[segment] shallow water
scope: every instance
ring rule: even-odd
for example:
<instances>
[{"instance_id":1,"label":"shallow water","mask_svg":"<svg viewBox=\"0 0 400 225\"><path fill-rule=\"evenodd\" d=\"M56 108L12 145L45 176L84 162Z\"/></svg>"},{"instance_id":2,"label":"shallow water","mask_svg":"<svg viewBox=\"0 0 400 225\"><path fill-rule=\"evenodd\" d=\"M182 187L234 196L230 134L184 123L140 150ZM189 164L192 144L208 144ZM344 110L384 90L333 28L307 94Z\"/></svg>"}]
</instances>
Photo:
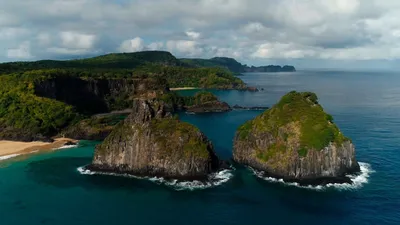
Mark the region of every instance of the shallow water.
<instances>
[{"instance_id":1,"label":"shallow water","mask_svg":"<svg viewBox=\"0 0 400 225\"><path fill-rule=\"evenodd\" d=\"M240 77L250 84L266 90L256 93L232 91L214 91L218 96L229 103L245 106L271 106L286 92L293 90L316 92L325 110L334 116L336 122L343 132L353 140L356 146L358 160L367 164L370 172L360 187L353 189L338 188L332 187L318 190L308 189L260 179L248 168L237 168L233 173L233 177L219 186L193 191L188 190L178 191L173 187L161 182L130 178L99 175L83 175L76 169L91 162L95 142L81 142L78 148L64 149L50 153L33 155L32 157L20 156L0 161L0 225L43 224L94 224L98 225L123 224L292 224L400 224L400 89L398 85L400 81L400 74L390 73L376 73L317 71L308 72L304 71L290 74L250 74ZM232 156L232 141L235 130L240 124L258 115L262 111L245 111L237 110L229 113L202 115L191 115L181 114L181 119L197 125L213 142L220 157L227 159ZM188 94L193 91L183 91Z\"/></svg>"}]
</instances>

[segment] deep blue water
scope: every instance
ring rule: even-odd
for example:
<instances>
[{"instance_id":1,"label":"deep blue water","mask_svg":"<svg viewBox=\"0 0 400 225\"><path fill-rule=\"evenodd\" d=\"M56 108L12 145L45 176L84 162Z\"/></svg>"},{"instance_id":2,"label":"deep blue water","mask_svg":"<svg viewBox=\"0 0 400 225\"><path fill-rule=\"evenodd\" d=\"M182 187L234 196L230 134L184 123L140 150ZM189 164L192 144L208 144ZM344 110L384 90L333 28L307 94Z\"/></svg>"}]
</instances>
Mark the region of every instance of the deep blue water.
<instances>
[{"instance_id":1,"label":"deep blue water","mask_svg":"<svg viewBox=\"0 0 400 225\"><path fill-rule=\"evenodd\" d=\"M353 140L356 146L358 160L369 164L375 172L371 173L367 183L357 189L346 190L331 188L321 191L309 190L277 183L271 183L256 177L246 169L237 169L232 179L220 186L203 190L189 191L177 191L172 188L145 180L119 177L82 175L75 169L90 162L95 142L81 142L80 147L4 161L0 162L0 225L74 224L81 225L143 224L184 225L205 224L209 225L234 224L242 225L253 224L330 224L334 225L349 224L400 224L400 74L386 73L316 71L308 72L304 71L290 74L247 74L241 78L250 85L266 89L256 93L232 91L214 91L218 96L229 103L247 106L270 106L288 91L295 90L316 92L325 110L334 116L336 122L343 132ZM242 123L258 115L262 111L233 111L225 114L193 115L182 114L181 119L195 124L213 141L218 155L223 158L230 158L232 154L232 140L236 128Z\"/></svg>"}]
</instances>

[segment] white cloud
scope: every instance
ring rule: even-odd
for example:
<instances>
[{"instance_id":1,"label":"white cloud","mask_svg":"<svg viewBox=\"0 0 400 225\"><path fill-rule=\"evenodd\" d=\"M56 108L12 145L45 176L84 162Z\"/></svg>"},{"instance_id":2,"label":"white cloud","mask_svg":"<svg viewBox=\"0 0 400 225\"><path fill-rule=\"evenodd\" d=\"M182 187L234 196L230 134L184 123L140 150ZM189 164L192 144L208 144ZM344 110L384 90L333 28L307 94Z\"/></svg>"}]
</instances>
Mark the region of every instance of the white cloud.
<instances>
[{"instance_id":1,"label":"white cloud","mask_svg":"<svg viewBox=\"0 0 400 225\"><path fill-rule=\"evenodd\" d=\"M306 59L312 66L315 59L324 60L338 59L343 60L365 60L400 59L400 2L396 0L234 0L190 0L186 1L176 0L150 1L141 0L127 1L63 0L52 1L48 0L37 0L33 1L3 1L0 11L0 49L4 49L3 55L8 55L8 47L17 45L26 39L30 41L30 54L42 58L53 57L57 55L73 55L97 52L101 53L117 51L127 52L149 50L167 49L181 57L203 57L222 56L237 57L244 61L270 59Z\"/></svg>"},{"instance_id":2,"label":"white cloud","mask_svg":"<svg viewBox=\"0 0 400 225\"><path fill-rule=\"evenodd\" d=\"M154 43L150 43L147 47L148 50L159 50L163 49L164 45L164 43L162 42L152 42Z\"/></svg>"},{"instance_id":3,"label":"white cloud","mask_svg":"<svg viewBox=\"0 0 400 225\"><path fill-rule=\"evenodd\" d=\"M16 48L8 49L7 52L7 57L11 59L28 59L32 57L30 50L30 42L28 41L24 41Z\"/></svg>"},{"instance_id":4,"label":"white cloud","mask_svg":"<svg viewBox=\"0 0 400 225\"><path fill-rule=\"evenodd\" d=\"M135 38L128 40L123 41L118 49L121 52L132 52L141 51L145 49L145 47L143 39L139 37L135 37Z\"/></svg>"},{"instance_id":5,"label":"white cloud","mask_svg":"<svg viewBox=\"0 0 400 225\"><path fill-rule=\"evenodd\" d=\"M187 31L185 32L187 36L193 39L198 39L199 38L201 34L199 32L191 31Z\"/></svg>"},{"instance_id":6,"label":"white cloud","mask_svg":"<svg viewBox=\"0 0 400 225\"><path fill-rule=\"evenodd\" d=\"M180 40L169 40L168 42L167 40L166 46L168 50L175 53L179 55L194 56L199 56L204 52L203 50L196 41Z\"/></svg>"},{"instance_id":7,"label":"white cloud","mask_svg":"<svg viewBox=\"0 0 400 225\"><path fill-rule=\"evenodd\" d=\"M61 44L66 48L86 49L88 49L92 48L96 39L95 35L79 33L79 32L68 31L64 31L60 33L60 37L62 42Z\"/></svg>"}]
</instances>

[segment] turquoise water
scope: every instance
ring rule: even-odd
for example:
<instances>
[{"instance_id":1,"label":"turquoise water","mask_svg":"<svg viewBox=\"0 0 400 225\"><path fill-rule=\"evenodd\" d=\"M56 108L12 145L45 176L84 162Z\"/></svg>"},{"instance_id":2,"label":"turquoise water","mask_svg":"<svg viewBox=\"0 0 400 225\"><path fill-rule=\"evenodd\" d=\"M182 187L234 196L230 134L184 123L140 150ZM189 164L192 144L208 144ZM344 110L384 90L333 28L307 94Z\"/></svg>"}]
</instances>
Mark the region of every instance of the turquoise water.
<instances>
[{"instance_id":1,"label":"turquoise water","mask_svg":"<svg viewBox=\"0 0 400 225\"><path fill-rule=\"evenodd\" d=\"M370 164L370 171L374 170L361 187L355 189L331 188L320 190L305 189L278 183L272 183L258 178L250 171L244 168L237 168L229 181L219 186L202 190L190 191L177 191L170 187L149 181L129 178L97 175L92 176L79 174L77 167L90 163L95 143L83 141L78 148L60 150L50 153L38 154L28 158L14 158L0 162L0 225L79 224L89 225L136 224L162 224L166 225L179 224L236 224L240 225L255 224L330 224L334 225L349 224L400 224L400 87L400 74L389 73L334 72L324 71L302 71L291 74L248 74L242 77L250 85L263 87L265 91L255 93L231 91L214 91L218 96L229 103L247 106L271 106L285 93L292 90L316 91L325 110L334 116L336 122L345 134L353 139L357 149L357 160ZM193 115L180 114L181 119L193 123L203 130L213 142L220 157L227 159L232 155L232 140L236 126L257 115L262 111L233 111L225 114Z\"/></svg>"}]
</instances>

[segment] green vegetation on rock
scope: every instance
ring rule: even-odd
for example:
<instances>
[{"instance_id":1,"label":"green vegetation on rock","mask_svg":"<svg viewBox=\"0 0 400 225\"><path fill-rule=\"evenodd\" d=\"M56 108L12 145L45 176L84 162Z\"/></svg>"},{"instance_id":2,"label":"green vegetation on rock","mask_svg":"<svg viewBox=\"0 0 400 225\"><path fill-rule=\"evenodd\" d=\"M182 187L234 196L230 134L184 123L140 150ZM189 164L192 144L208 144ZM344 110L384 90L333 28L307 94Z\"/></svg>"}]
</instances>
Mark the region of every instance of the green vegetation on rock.
<instances>
[{"instance_id":1,"label":"green vegetation on rock","mask_svg":"<svg viewBox=\"0 0 400 225\"><path fill-rule=\"evenodd\" d=\"M66 104L52 99L44 98L34 95L34 82L31 80L21 79L11 76L0 76L0 82L2 86L0 90L0 127L4 127L0 132L0 136L8 136L3 132L12 132L13 129L21 129L28 130L31 134L40 133L45 135L49 135L53 134L72 121L77 118L77 114L72 106Z\"/></svg>"},{"instance_id":2,"label":"green vegetation on rock","mask_svg":"<svg viewBox=\"0 0 400 225\"><path fill-rule=\"evenodd\" d=\"M184 141L185 145L183 147L185 156L190 156L192 155L205 158L209 157L209 152L207 148L207 144L201 139L199 137L200 130L196 127L188 123L180 121L174 118L163 118L161 119L156 119L152 120L150 128L154 134L158 143L161 144L162 148L168 153L179 149L180 139Z\"/></svg>"},{"instance_id":3,"label":"green vegetation on rock","mask_svg":"<svg viewBox=\"0 0 400 225\"><path fill-rule=\"evenodd\" d=\"M288 139L293 139L299 142L300 146L298 152L300 156L306 156L309 149L320 150L332 143L339 145L349 139L344 136L333 122L333 117L325 112L319 103L316 94L309 92L305 92L301 93L293 91L280 98L282 99L270 109L266 111L255 119L246 123L239 127L238 132L240 139L245 140L252 132L259 133L270 133L277 139L276 144L270 147L280 151L286 146L281 144L288 144ZM260 157L265 159L270 156L261 154ZM268 154L272 154L268 149Z\"/></svg>"}]
</instances>

